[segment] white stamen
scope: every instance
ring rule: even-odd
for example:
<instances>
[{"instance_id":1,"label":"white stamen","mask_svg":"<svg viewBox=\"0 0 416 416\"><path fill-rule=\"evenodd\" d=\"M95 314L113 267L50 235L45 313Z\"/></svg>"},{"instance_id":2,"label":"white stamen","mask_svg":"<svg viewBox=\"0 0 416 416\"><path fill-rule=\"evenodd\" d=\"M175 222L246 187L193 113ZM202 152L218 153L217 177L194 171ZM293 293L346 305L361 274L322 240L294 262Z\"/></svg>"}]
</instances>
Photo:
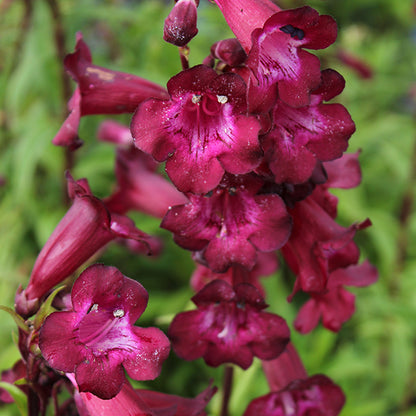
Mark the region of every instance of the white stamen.
<instances>
[{"instance_id":1,"label":"white stamen","mask_svg":"<svg viewBox=\"0 0 416 416\"><path fill-rule=\"evenodd\" d=\"M217 99L220 104L224 104L228 102L228 97L224 95L217 95Z\"/></svg>"},{"instance_id":2,"label":"white stamen","mask_svg":"<svg viewBox=\"0 0 416 416\"><path fill-rule=\"evenodd\" d=\"M200 102L202 97L203 96L199 95L195 94L196 95L193 95L192 99L192 103L196 104Z\"/></svg>"},{"instance_id":3,"label":"white stamen","mask_svg":"<svg viewBox=\"0 0 416 416\"><path fill-rule=\"evenodd\" d=\"M98 304L93 304L92 307L91 307L89 312L97 311L98 309Z\"/></svg>"},{"instance_id":4,"label":"white stamen","mask_svg":"<svg viewBox=\"0 0 416 416\"><path fill-rule=\"evenodd\" d=\"M122 309L118 309L113 311L113 316L117 318L120 318L124 316L124 310Z\"/></svg>"}]
</instances>

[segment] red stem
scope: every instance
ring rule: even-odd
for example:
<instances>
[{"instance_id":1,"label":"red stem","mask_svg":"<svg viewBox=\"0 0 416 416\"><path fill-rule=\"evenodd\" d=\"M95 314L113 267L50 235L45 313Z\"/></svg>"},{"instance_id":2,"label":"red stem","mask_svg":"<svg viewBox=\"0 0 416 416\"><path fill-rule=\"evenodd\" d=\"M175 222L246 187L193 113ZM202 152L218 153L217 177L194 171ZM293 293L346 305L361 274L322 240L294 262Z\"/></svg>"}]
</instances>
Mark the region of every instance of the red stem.
<instances>
[{"instance_id":1,"label":"red stem","mask_svg":"<svg viewBox=\"0 0 416 416\"><path fill-rule=\"evenodd\" d=\"M226 366L225 369L224 376L223 391L223 395L221 411L220 416L229 416L229 412L228 407L232 389L233 375L233 367L231 366Z\"/></svg>"}]
</instances>

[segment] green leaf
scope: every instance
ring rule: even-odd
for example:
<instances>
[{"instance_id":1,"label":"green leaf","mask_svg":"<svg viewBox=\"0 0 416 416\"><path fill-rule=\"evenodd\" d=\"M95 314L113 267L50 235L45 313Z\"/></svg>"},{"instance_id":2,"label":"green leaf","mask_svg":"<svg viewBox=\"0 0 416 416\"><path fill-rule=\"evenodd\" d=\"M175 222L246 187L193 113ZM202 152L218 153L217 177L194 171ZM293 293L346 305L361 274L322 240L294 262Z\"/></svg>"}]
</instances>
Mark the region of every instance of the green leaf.
<instances>
[{"instance_id":1,"label":"green leaf","mask_svg":"<svg viewBox=\"0 0 416 416\"><path fill-rule=\"evenodd\" d=\"M52 307L52 303L57 294L66 286L60 286L51 293L46 300L42 305L37 313L35 317L34 324L34 326L36 330L40 328L47 316L56 311L56 309Z\"/></svg>"},{"instance_id":2,"label":"green leaf","mask_svg":"<svg viewBox=\"0 0 416 416\"><path fill-rule=\"evenodd\" d=\"M8 392L13 398L16 405L19 411L22 416L27 416L27 411L28 407L27 402L27 397L25 393L16 386L12 384L5 382L1 382L0 380L0 388L2 388Z\"/></svg>"},{"instance_id":3,"label":"green leaf","mask_svg":"<svg viewBox=\"0 0 416 416\"><path fill-rule=\"evenodd\" d=\"M19 328L26 332L29 332L29 329L26 324L23 318L19 315L12 309L8 307L1 305L0 306L0 310L2 310L8 313L14 320Z\"/></svg>"}]
</instances>

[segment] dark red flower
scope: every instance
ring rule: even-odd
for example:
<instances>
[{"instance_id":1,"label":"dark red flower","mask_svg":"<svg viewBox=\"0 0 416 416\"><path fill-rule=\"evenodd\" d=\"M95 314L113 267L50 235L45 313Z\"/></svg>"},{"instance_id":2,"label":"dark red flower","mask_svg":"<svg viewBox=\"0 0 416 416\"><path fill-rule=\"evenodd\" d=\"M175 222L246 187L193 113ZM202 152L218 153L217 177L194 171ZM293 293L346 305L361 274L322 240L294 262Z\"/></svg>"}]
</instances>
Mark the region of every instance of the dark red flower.
<instances>
[{"instance_id":1,"label":"dark red flower","mask_svg":"<svg viewBox=\"0 0 416 416\"><path fill-rule=\"evenodd\" d=\"M218 185L225 171L235 174L244 174L254 169L260 162L262 154L258 140L259 124L254 116L247 116L247 106L245 98L246 86L243 80L236 74L228 73L219 75L212 69L203 65L199 65L178 74L169 80L167 87L172 99L168 100L149 99L139 106L132 120L131 129L137 147L160 161L166 160L166 172L180 191L202 193L208 192Z\"/></svg>"},{"instance_id":2,"label":"dark red flower","mask_svg":"<svg viewBox=\"0 0 416 416\"><path fill-rule=\"evenodd\" d=\"M145 289L136 281L128 278L115 268L102 265L93 265L84 271L74 284L71 295L73 310L53 313L47 317L41 329L39 343L42 354L52 368L74 374L80 391L90 392L103 399L109 399L118 394L125 380L123 367L131 378L138 380L147 380L156 378L160 372L162 364L169 354L169 341L159 328L141 328L133 326L147 306L148 295Z\"/></svg>"},{"instance_id":3,"label":"dark red flower","mask_svg":"<svg viewBox=\"0 0 416 416\"><path fill-rule=\"evenodd\" d=\"M321 319L324 327L332 331L337 332L341 329L343 323L350 319L355 310L355 296L351 293L344 289L344 285L349 286L363 287L375 283L378 278L377 269L365 260L361 265L354 265L344 268L339 268L330 274L326 289L320 293L310 293L310 298L300 309L295 320L294 325L296 330L303 334L309 333L316 327Z\"/></svg>"},{"instance_id":4,"label":"dark red flower","mask_svg":"<svg viewBox=\"0 0 416 416\"><path fill-rule=\"evenodd\" d=\"M182 247L194 251L201 251L201 257L208 267L217 272L224 272L233 264L239 264L250 269L256 264L257 252L269 252L279 249L288 239L291 229L291 220L284 203L278 195L255 195L263 183L259 178L250 175L238 176L226 175L220 185L213 192L206 195L188 195L190 202L184 205L172 207L163 219L161 227L173 231L175 242Z\"/></svg>"},{"instance_id":5,"label":"dark red flower","mask_svg":"<svg viewBox=\"0 0 416 416\"><path fill-rule=\"evenodd\" d=\"M128 128L113 121L106 121L99 127L98 136L101 140L109 141L118 144L116 152L116 166L115 170L117 181L117 187L114 193L109 197L104 200L107 207L113 213L123 214L131 210L143 212L156 217L161 218L165 215L169 207L188 202L186 196L180 192L165 178L161 174L157 172L158 164L150 155L144 153L133 146L133 141Z\"/></svg>"},{"instance_id":6,"label":"dark red flower","mask_svg":"<svg viewBox=\"0 0 416 416\"><path fill-rule=\"evenodd\" d=\"M345 396L341 389L327 377L323 375L315 375L303 380L297 380L288 385L285 389L267 394L252 401L246 410L243 416L256 416L260 415L265 416L338 416L345 402Z\"/></svg>"},{"instance_id":7,"label":"dark red flower","mask_svg":"<svg viewBox=\"0 0 416 416\"><path fill-rule=\"evenodd\" d=\"M57 284L61 282L71 274L94 254L108 243L116 238L133 239L139 241L143 253L149 253L153 246L159 247L153 238L136 228L132 220L124 216L110 212L104 203L92 194L86 179L75 181L68 172L67 176L69 196L73 199L73 204L57 226L40 252L33 268L27 288L16 295L16 307L19 313L25 315L35 311L25 310L26 306L32 301L36 302Z\"/></svg>"},{"instance_id":8,"label":"dark red flower","mask_svg":"<svg viewBox=\"0 0 416 416\"><path fill-rule=\"evenodd\" d=\"M198 264L191 278L191 287L196 292L200 291L205 285L214 280L219 279L223 280L233 286L240 283L248 283L254 286L264 295L264 291L263 287L259 281L259 278L268 276L275 272L278 267L278 260L275 252L264 253L258 251L256 264L254 266L250 271L243 267L236 265L232 266L225 273L216 273L209 268L201 264Z\"/></svg>"},{"instance_id":9,"label":"dark red flower","mask_svg":"<svg viewBox=\"0 0 416 416\"><path fill-rule=\"evenodd\" d=\"M347 228L338 225L328 213L310 196L304 200L297 203L294 208L289 211L294 221L293 230L288 243L281 249L284 257L289 266L297 276L294 293L300 290L307 292L316 292L320 293L326 290L329 275L338 268L343 268L358 262L359 256L359 249L353 241L356 231L371 225L368 220L358 224L354 224Z\"/></svg>"},{"instance_id":10,"label":"dark red flower","mask_svg":"<svg viewBox=\"0 0 416 416\"><path fill-rule=\"evenodd\" d=\"M176 0L176 3L166 19L164 25L164 34L163 36L164 40L177 46L184 46L198 33L197 24L197 7L199 3L199 0Z\"/></svg>"},{"instance_id":11,"label":"dark red flower","mask_svg":"<svg viewBox=\"0 0 416 416\"><path fill-rule=\"evenodd\" d=\"M262 311L267 306L262 297L255 287L248 284L240 284L234 288L222 280L214 280L191 299L198 306L196 310L181 313L176 316L171 324L168 333L175 351L180 357L186 360L192 360L202 357L208 365L215 367L223 363L229 362L234 363L245 369L251 365L254 355L264 360L276 358L284 349L289 339L289 330L285 322L281 317Z\"/></svg>"},{"instance_id":12,"label":"dark red flower","mask_svg":"<svg viewBox=\"0 0 416 416\"><path fill-rule=\"evenodd\" d=\"M81 416L112 416L116 415L125 416L206 416L204 409L209 401L216 391L216 387L209 387L194 398L184 398L179 396L161 393L148 390L134 390L132 386L126 381L123 385L119 393L113 398L108 400L104 400L89 393L75 391L75 400L77 408ZM77 389L78 387L76 382L70 374L69 376Z\"/></svg>"},{"instance_id":13,"label":"dark red flower","mask_svg":"<svg viewBox=\"0 0 416 416\"><path fill-rule=\"evenodd\" d=\"M92 57L87 44L83 41L81 33L77 33L75 51L71 54L67 55L64 61L65 68L77 83L77 88L68 104L69 115L53 140L53 145L68 146L74 150L82 144L78 136L78 127L81 116L95 114L109 114L132 113L142 101L150 97L167 98L168 94L164 88L149 81L131 74L114 71L101 67L92 64Z\"/></svg>"},{"instance_id":14,"label":"dark red flower","mask_svg":"<svg viewBox=\"0 0 416 416\"><path fill-rule=\"evenodd\" d=\"M286 104L282 100L278 100L273 110L273 130L267 134L262 143L266 158L277 183L287 182L297 184L305 182L309 179L318 161L327 161L339 158L348 147L348 140L355 130L355 125L345 107L340 104L322 104L323 99L331 98L343 88L344 81L341 75L331 70L322 71L322 82L318 90L312 93L310 106L294 108Z\"/></svg>"},{"instance_id":15,"label":"dark red flower","mask_svg":"<svg viewBox=\"0 0 416 416\"><path fill-rule=\"evenodd\" d=\"M320 80L320 63L317 57L303 49L322 49L327 47L335 41L337 34L337 26L333 18L327 15L320 16L315 10L307 6L301 8L281 11L272 1L264 0L215 0L232 30L248 54L247 65L252 71L261 89L265 92L273 85L277 83L280 99L289 105L294 107L303 106L309 104L309 95L312 90L318 87Z\"/></svg>"}]
</instances>

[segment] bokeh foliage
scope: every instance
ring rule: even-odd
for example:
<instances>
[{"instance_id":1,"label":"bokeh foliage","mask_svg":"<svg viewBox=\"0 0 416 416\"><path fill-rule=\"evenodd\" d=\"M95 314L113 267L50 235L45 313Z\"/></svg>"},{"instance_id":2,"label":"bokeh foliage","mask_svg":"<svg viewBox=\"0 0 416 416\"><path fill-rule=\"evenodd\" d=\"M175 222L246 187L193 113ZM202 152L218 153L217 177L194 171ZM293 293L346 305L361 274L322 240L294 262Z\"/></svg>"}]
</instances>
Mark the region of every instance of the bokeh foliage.
<instances>
[{"instance_id":1,"label":"bokeh foliage","mask_svg":"<svg viewBox=\"0 0 416 416\"><path fill-rule=\"evenodd\" d=\"M363 183L359 188L340 192L339 220L343 225L371 217L374 226L357 236L363 255L380 269L380 281L372 287L357 290L357 312L338 334L332 334L320 327L306 337L293 332L293 339L310 374L324 372L346 391L347 402L341 416L408 416L416 414L416 217L413 209L416 186L416 53L416 20L413 1L369 0L312 0L307 4L335 17L339 25L338 41L321 55L323 66L336 68L346 78L347 87L339 99L349 110L358 128L350 142L350 151L361 149ZM0 5L0 174L7 182L0 189L0 303L11 307L17 286L26 284L36 256L65 211L64 152L50 143L65 116L65 107L62 68L55 45L54 36L57 20L52 17L50 5L56 2L44 0L4 0ZM93 53L94 63L113 69L133 73L164 85L181 68L176 48L162 41L163 21L171 6L156 0L57 0L64 30L66 51L72 51L76 32L81 30ZM190 255L173 245L169 234L158 228L158 222L143 215L133 215L138 227L161 236L166 241L166 252L158 259L138 258L120 247L111 246L99 261L116 266L125 274L137 279L150 291L150 302L141 324L158 324L164 330L175 313L191 306L188 280L193 267ZM95 138L96 128L103 117L94 116L81 121L81 135L86 144L75 153L74 178L87 177L94 192L101 197L107 196L114 185L114 150L111 145L99 143ZM159 380L141 385L177 394L194 395L205 388L210 377L221 386L222 369L208 369L201 360L184 364L171 353ZM200 63L214 41L232 36L218 9L207 1L202 0L199 10L199 34L190 44L192 65ZM267 386L258 361L246 372L237 369L231 403L231 415L240 416L250 399L267 393ZM288 274L284 270L265 281L270 309L292 322L299 305L285 303L293 280L281 279ZM15 330L12 318L1 312L0 369L8 368L19 358L12 335ZM373 78L364 80L335 57L340 48L361 58L373 69ZM212 415L218 414L220 395L216 394L210 409ZM289 8L304 5L302 1L286 0L278 3ZM17 407L0 407L0 415L18 414ZM129 116L117 116L118 120L129 123Z\"/></svg>"}]
</instances>

